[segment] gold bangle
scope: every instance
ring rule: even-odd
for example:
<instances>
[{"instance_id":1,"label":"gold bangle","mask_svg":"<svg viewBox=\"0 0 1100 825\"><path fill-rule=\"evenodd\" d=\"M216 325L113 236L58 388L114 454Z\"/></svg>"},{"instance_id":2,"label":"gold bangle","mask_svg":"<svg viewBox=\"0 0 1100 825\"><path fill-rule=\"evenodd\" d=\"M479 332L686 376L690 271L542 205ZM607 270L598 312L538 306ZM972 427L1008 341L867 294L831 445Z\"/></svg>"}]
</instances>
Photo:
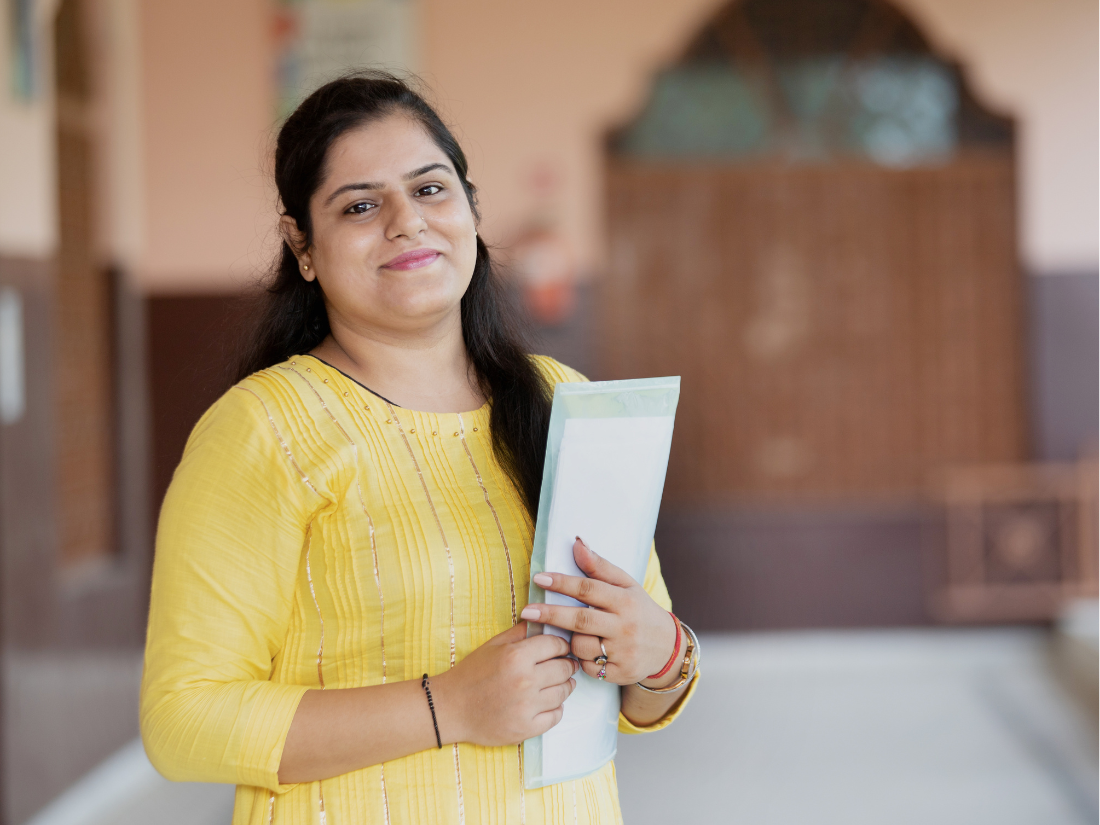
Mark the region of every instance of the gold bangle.
<instances>
[{"instance_id":1,"label":"gold bangle","mask_svg":"<svg viewBox=\"0 0 1100 825\"><path fill-rule=\"evenodd\" d=\"M639 682L635 683L637 687L647 692L658 694L666 694L678 691L694 679L697 672L700 655L698 639L695 633L685 623L680 622L688 638L687 646L680 673L680 678L672 685L662 688L650 688L643 685Z\"/></svg>"}]
</instances>

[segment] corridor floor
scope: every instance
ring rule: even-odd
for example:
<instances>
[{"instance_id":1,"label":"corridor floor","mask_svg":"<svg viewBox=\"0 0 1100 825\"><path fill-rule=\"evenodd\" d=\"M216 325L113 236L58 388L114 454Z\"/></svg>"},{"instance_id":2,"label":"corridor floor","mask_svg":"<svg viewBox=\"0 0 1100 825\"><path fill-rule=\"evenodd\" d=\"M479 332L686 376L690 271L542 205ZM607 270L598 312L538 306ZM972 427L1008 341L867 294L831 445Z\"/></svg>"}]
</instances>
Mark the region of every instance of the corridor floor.
<instances>
[{"instance_id":1,"label":"corridor floor","mask_svg":"<svg viewBox=\"0 0 1100 825\"><path fill-rule=\"evenodd\" d=\"M969 630L944 629L779 633L703 637L703 679L694 700L677 723L653 735L620 738L617 766L625 825L662 825L669 822L750 825L1073 825L1097 822L1096 724L1068 700L1050 674L1047 634L1034 628ZM229 821L233 790L227 786L173 785L155 774L136 739L32 820L30 825L211 825Z\"/></svg>"},{"instance_id":2,"label":"corridor floor","mask_svg":"<svg viewBox=\"0 0 1100 825\"><path fill-rule=\"evenodd\" d=\"M656 825L670 821L754 825L1072 825L1097 822L1096 728L1063 693L1050 674L1046 634L1036 629L1005 629L771 633L703 638L703 683L678 723L654 735L620 738L617 768L626 825Z\"/></svg>"}]
</instances>

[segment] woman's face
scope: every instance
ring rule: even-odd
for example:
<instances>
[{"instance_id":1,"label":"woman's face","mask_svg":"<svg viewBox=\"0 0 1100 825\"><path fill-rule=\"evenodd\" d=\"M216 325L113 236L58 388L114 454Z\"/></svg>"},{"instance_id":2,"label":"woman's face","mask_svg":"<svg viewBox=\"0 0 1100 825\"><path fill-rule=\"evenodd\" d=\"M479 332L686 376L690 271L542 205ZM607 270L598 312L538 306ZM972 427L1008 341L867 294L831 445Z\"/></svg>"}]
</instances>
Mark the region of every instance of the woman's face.
<instances>
[{"instance_id":1,"label":"woman's face","mask_svg":"<svg viewBox=\"0 0 1100 825\"><path fill-rule=\"evenodd\" d=\"M420 124L404 114L394 114L343 134L328 151L326 174L310 203L313 243L300 258L304 278L320 280L334 331L341 326L367 332L406 332L426 329L457 316L461 299L470 282L476 257L476 229L473 213L454 167Z\"/></svg>"}]
</instances>

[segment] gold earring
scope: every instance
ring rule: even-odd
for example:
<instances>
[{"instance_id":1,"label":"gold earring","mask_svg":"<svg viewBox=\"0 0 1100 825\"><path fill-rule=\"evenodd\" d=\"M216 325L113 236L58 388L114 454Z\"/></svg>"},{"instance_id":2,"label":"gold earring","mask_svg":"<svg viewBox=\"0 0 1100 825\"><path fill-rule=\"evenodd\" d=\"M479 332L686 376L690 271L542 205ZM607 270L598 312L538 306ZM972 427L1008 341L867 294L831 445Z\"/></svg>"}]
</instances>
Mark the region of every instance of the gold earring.
<instances>
[{"instance_id":1,"label":"gold earring","mask_svg":"<svg viewBox=\"0 0 1100 825\"><path fill-rule=\"evenodd\" d=\"M309 269L309 265L303 265L303 271L308 271Z\"/></svg>"}]
</instances>

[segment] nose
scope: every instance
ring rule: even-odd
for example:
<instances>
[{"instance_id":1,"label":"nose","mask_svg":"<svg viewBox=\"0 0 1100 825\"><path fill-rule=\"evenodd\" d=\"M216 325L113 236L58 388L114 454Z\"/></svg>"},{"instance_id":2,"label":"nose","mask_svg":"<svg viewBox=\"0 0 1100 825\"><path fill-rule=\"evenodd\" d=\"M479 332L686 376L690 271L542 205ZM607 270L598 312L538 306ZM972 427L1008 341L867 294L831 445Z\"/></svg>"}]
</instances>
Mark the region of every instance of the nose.
<instances>
[{"instance_id":1,"label":"nose","mask_svg":"<svg viewBox=\"0 0 1100 825\"><path fill-rule=\"evenodd\" d=\"M392 206L386 228L386 238L392 240L402 237L413 238L426 228L427 224L423 217L415 200L409 196L399 196L391 201Z\"/></svg>"}]
</instances>

